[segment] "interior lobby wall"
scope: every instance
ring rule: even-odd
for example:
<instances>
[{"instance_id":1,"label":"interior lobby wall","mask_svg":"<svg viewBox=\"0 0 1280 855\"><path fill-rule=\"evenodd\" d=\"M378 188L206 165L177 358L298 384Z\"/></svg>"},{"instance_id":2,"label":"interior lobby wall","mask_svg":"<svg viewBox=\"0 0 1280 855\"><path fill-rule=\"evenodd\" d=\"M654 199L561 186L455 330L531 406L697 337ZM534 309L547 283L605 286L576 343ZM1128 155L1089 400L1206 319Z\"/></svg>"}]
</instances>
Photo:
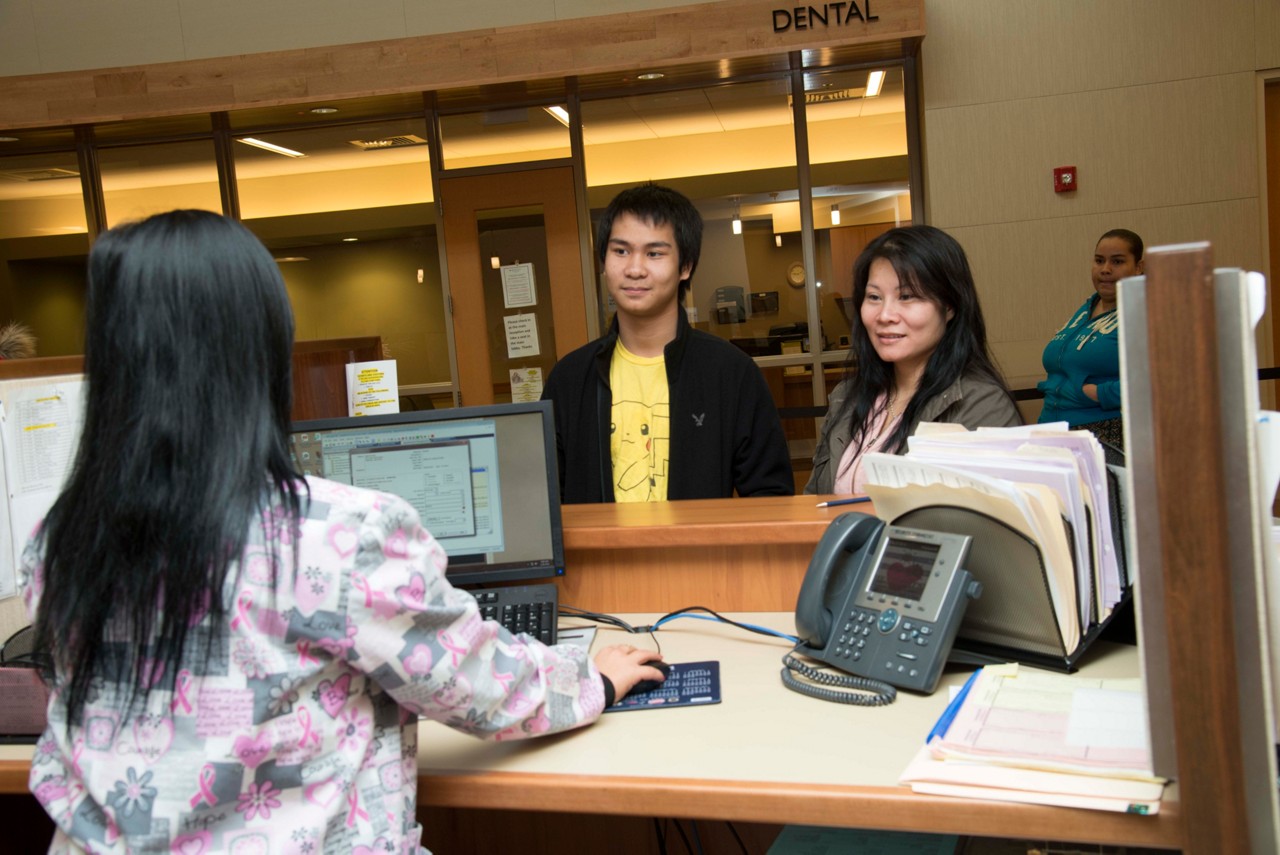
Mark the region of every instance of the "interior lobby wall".
<instances>
[{"instance_id":1,"label":"interior lobby wall","mask_svg":"<svg viewBox=\"0 0 1280 855\"><path fill-rule=\"evenodd\" d=\"M1016 387L1023 376L1041 374L1040 356L1045 342L1092 291L1089 277L1093 246L1104 231L1121 226L1138 232L1149 246L1197 240L1212 241L1216 265L1264 270L1263 194L1259 168L1257 71L1280 64L1280 7L1271 0L1228 0L1210 5L1193 0L1081 0L1075 3L926 0L927 33L922 50L926 185L929 222L955 234L971 257L997 359ZM1051 169L1069 164L1080 170L1076 192L1054 193ZM1261 324L1259 365L1272 365L1269 323Z\"/></svg>"}]
</instances>

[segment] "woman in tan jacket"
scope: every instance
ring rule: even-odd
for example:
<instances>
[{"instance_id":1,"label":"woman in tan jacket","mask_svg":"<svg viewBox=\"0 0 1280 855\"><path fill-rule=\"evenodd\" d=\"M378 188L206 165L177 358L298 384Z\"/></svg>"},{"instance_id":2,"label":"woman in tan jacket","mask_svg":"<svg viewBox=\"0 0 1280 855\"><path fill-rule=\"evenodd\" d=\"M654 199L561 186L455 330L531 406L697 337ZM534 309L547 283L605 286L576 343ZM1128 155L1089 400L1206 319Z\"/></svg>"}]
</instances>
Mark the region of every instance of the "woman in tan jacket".
<instances>
[{"instance_id":1,"label":"woman in tan jacket","mask_svg":"<svg viewBox=\"0 0 1280 855\"><path fill-rule=\"evenodd\" d=\"M863 492L862 457L869 452L905 453L907 438L921 421L960 423L968 428L1022 424L1018 410L988 351L984 321L968 261L960 245L945 232L925 225L892 229L871 242L854 265L853 300L861 315L852 325L850 356L845 377L831 395L827 418L816 448L813 472L804 492L826 494Z\"/></svg>"}]
</instances>

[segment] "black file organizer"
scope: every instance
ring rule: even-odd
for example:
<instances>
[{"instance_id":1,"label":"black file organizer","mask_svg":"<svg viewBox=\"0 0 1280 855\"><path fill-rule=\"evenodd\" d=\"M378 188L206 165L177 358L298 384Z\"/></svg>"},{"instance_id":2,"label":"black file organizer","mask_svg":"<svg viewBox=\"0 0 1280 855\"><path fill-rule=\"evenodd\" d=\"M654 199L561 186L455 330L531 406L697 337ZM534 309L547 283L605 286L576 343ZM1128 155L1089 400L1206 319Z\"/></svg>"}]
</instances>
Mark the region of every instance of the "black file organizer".
<instances>
[{"instance_id":1,"label":"black file organizer","mask_svg":"<svg viewBox=\"0 0 1280 855\"><path fill-rule=\"evenodd\" d=\"M962 664L983 665L1013 661L1064 672L1075 671L1077 661L1111 622L1131 609L1131 592L1125 570L1124 508L1115 471L1108 471L1108 486L1113 533L1125 594L1104 622L1091 624L1082 634L1077 648L1067 651L1054 611L1045 566L1040 549L1031 539L1000 521L967 508L943 505L918 508L893 520L893 524L972 536L972 540L965 567L983 586L982 596L970 602L948 661ZM1092 572L1090 590L1077 592L1077 597L1094 597ZM1073 534L1070 524L1064 521L1070 543Z\"/></svg>"}]
</instances>

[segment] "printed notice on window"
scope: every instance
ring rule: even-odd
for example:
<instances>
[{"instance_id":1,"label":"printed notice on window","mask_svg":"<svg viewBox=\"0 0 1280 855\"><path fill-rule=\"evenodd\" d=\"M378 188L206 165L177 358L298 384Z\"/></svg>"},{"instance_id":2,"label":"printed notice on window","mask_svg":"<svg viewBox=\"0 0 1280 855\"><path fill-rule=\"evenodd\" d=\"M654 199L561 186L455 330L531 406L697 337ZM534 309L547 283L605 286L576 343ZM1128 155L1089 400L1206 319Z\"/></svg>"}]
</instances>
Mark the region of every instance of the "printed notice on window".
<instances>
[{"instance_id":1,"label":"printed notice on window","mask_svg":"<svg viewBox=\"0 0 1280 855\"><path fill-rule=\"evenodd\" d=\"M529 367L509 370L512 398L512 402L527 402L540 400L543 389L543 382L542 369L538 367Z\"/></svg>"},{"instance_id":2,"label":"printed notice on window","mask_svg":"<svg viewBox=\"0 0 1280 855\"><path fill-rule=\"evenodd\" d=\"M534 268L532 263L505 265L501 269L503 287L504 307L509 309L532 306L536 305L537 301Z\"/></svg>"},{"instance_id":3,"label":"printed notice on window","mask_svg":"<svg viewBox=\"0 0 1280 855\"><path fill-rule=\"evenodd\" d=\"M381 360L377 361L351 363L346 366L349 410L349 416L361 416L399 412L399 398L396 360Z\"/></svg>"},{"instance_id":4,"label":"printed notice on window","mask_svg":"<svg viewBox=\"0 0 1280 855\"><path fill-rule=\"evenodd\" d=\"M504 317L507 345L508 358L513 359L540 355L540 347L535 314L526 313Z\"/></svg>"},{"instance_id":5,"label":"printed notice on window","mask_svg":"<svg viewBox=\"0 0 1280 855\"><path fill-rule=\"evenodd\" d=\"M5 486L4 507L1 514L4 531L0 535L0 600L16 593L16 567L28 538L56 499L70 470L78 444L83 418L83 379L79 375L62 378L46 378L0 383L0 482Z\"/></svg>"}]
</instances>

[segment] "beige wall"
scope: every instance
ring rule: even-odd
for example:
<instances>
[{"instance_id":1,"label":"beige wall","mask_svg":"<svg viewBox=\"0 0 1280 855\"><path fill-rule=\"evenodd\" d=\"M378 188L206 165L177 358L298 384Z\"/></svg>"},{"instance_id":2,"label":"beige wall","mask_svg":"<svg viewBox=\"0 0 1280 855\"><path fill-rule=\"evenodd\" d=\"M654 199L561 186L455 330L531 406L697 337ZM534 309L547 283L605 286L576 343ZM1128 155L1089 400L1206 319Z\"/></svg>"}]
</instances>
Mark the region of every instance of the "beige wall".
<instances>
[{"instance_id":1,"label":"beige wall","mask_svg":"<svg viewBox=\"0 0 1280 855\"><path fill-rule=\"evenodd\" d=\"M1078 0L1068 3L1055 0L926 0L927 34L922 53L928 221L953 233L966 247L974 267L998 359L1011 378L1039 374L1042 345L1090 292L1089 267L1094 242L1108 228L1131 227L1151 245L1209 239L1217 265L1264 269L1263 183L1259 165L1259 70L1280 65L1280 5L1271 0ZM1079 167L1079 191L1059 195L1052 191L1052 168L1065 165ZM1263 350L1259 364L1274 364L1269 350Z\"/></svg>"}]
</instances>

